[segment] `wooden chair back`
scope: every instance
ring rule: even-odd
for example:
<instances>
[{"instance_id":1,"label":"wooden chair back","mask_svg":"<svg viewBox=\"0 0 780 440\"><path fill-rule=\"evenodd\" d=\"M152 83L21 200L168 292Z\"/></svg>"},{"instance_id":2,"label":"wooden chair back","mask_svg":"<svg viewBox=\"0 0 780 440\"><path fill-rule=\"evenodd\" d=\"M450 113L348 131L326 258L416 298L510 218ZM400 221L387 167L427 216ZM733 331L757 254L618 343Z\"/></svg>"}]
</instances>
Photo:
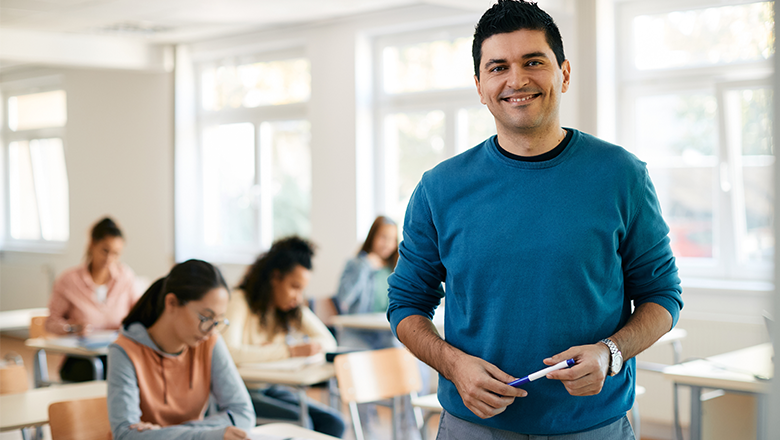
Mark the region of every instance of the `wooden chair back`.
<instances>
[{"instance_id":1,"label":"wooden chair back","mask_svg":"<svg viewBox=\"0 0 780 440\"><path fill-rule=\"evenodd\" d=\"M416 358L404 348L389 348L378 350L356 352L335 356L334 363L342 401L360 403L371 402L414 393L421 389L422 385L418 364Z\"/></svg>"},{"instance_id":2,"label":"wooden chair back","mask_svg":"<svg viewBox=\"0 0 780 440\"><path fill-rule=\"evenodd\" d=\"M0 394L6 394L21 393L27 391L29 387L27 373L24 365L16 364L6 364L0 368Z\"/></svg>"},{"instance_id":3,"label":"wooden chair back","mask_svg":"<svg viewBox=\"0 0 780 440\"><path fill-rule=\"evenodd\" d=\"M48 408L52 440L112 440L112 433L108 417L106 396L97 398L83 399L52 403Z\"/></svg>"},{"instance_id":4,"label":"wooden chair back","mask_svg":"<svg viewBox=\"0 0 780 440\"><path fill-rule=\"evenodd\" d=\"M31 318L31 321L29 329L29 338L37 338L46 337L48 334L45 329L45 323L47 319L47 316L36 316Z\"/></svg>"}]
</instances>

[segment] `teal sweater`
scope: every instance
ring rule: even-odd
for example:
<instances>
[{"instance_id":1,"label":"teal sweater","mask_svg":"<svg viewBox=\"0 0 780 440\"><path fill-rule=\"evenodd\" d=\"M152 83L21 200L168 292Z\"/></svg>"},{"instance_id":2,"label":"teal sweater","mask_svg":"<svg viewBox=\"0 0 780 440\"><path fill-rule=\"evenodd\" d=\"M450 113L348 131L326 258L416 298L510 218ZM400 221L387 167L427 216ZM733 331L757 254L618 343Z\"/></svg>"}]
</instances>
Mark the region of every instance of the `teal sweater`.
<instances>
[{"instance_id":1,"label":"teal sweater","mask_svg":"<svg viewBox=\"0 0 780 440\"><path fill-rule=\"evenodd\" d=\"M657 303L668 310L676 324L682 304L680 282L657 197L644 164L624 149L572 129L571 142L559 156L544 162L522 162L500 154L494 137L424 173L407 208L399 262L389 281L389 320L393 329L408 315L432 316L443 294L440 283L446 282L445 341L469 354L490 362L509 374L519 378L545 367L542 360L576 345L591 344L611 335L625 324L633 306L648 302ZM635 361L631 359L617 376L607 378L598 396L571 397L559 381L541 379L523 387L529 395L518 399L501 414L482 421L465 407L453 383L440 376L438 396L444 408L454 416L491 427L532 435L554 435L587 431L621 418L634 401Z\"/></svg>"}]
</instances>

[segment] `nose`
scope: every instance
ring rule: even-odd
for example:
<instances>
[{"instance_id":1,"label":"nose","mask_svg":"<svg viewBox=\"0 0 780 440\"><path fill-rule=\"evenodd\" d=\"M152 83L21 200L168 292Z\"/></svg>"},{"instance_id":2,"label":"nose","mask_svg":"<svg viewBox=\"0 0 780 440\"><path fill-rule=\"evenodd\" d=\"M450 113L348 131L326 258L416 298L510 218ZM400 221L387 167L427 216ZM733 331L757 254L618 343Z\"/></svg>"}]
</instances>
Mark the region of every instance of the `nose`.
<instances>
[{"instance_id":1,"label":"nose","mask_svg":"<svg viewBox=\"0 0 780 440\"><path fill-rule=\"evenodd\" d=\"M507 80L507 86L511 88L516 90L521 88L528 84L528 77L521 67L515 65L511 65L509 69Z\"/></svg>"}]
</instances>

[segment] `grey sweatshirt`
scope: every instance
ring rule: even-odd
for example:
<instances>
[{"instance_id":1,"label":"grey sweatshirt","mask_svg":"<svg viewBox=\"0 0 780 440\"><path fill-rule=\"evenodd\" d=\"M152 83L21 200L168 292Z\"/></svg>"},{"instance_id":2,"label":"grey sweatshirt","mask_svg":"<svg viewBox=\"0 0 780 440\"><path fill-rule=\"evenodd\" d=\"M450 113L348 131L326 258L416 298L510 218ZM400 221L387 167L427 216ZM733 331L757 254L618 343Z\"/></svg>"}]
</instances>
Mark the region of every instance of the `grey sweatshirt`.
<instances>
[{"instance_id":1,"label":"grey sweatshirt","mask_svg":"<svg viewBox=\"0 0 780 440\"><path fill-rule=\"evenodd\" d=\"M140 422L141 415L139 390L135 368L125 351L118 344L113 344L109 347L108 360L108 412L114 440L129 440L138 439L151 440L162 439L167 440L190 439L200 440L223 439L225 427L232 426L228 411L232 415L236 426L248 432L256 423L255 413L247 390L223 341L221 335L213 349L211 371L211 394L217 404L217 412L201 420L187 422L183 424L140 432L128 427ZM150 338L145 327L139 323L133 323L126 329L120 329L123 335L154 350L162 356L171 357L177 356L162 352Z\"/></svg>"}]
</instances>

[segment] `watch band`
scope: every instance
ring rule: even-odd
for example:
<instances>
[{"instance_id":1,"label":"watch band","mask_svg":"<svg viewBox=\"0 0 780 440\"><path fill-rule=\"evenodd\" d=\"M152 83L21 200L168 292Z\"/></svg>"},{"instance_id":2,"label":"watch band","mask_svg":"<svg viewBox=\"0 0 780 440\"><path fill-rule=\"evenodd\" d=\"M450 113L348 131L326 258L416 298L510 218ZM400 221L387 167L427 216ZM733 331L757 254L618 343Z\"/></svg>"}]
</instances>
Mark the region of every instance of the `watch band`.
<instances>
[{"instance_id":1,"label":"watch band","mask_svg":"<svg viewBox=\"0 0 780 440\"><path fill-rule=\"evenodd\" d=\"M606 345L610 351L610 361L608 365L608 369L607 374L610 376L614 375L613 370L613 361L616 356L620 356L622 360L622 353L614 342L607 338L603 338L600 342Z\"/></svg>"}]
</instances>

